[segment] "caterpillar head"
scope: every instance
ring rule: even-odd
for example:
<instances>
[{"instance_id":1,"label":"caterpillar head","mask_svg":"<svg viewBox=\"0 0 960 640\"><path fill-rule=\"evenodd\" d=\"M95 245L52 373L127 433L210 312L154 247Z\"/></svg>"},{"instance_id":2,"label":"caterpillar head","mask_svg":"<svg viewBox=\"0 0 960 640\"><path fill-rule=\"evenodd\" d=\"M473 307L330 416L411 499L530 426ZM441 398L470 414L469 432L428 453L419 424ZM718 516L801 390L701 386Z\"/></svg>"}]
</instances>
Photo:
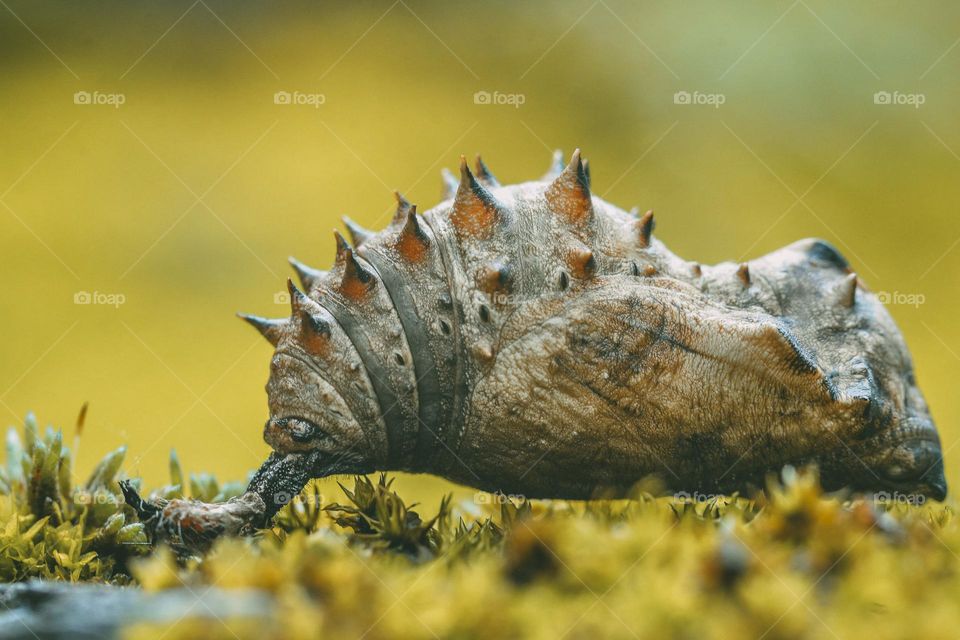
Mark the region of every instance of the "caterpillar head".
<instances>
[{"instance_id":1,"label":"caterpillar head","mask_svg":"<svg viewBox=\"0 0 960 640\"><path fill-rule=\"evenodd\" d=\"M343 398L325 372L334 354L334 320L325 309L307 297L292 282L288 281L292 311L290 319L272 320L240 314L276 347L270 367L270 376L266 386L270 416L264 426L263 438L279 454L310 453L318 468L313 470L316 477L340 473L367 473L373 469L376 452L371 450L363 431Z\"/></svg>"}]
</instances>

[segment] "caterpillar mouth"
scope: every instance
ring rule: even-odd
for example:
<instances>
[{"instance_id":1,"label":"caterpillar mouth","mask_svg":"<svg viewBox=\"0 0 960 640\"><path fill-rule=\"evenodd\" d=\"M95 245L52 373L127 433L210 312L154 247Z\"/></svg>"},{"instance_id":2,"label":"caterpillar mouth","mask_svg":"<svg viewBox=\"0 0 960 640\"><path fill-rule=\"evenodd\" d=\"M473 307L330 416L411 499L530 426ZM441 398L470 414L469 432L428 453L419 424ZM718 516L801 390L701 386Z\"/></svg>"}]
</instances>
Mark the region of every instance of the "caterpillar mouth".
<instances>
[{"instance_id":1,"label":"caterpillar mouth","mask_svg":"<svg viewBox=\"0 0 960 640\"><path fill-rule=\"evenodd\" d=\"M278 418L271 418L265 423L263 436L265 441L276 450L281 453L302 452L310 449L309 445L318 439L323 432L315 422L300 416L290 416Z\"/></svg>"}]
</instances>

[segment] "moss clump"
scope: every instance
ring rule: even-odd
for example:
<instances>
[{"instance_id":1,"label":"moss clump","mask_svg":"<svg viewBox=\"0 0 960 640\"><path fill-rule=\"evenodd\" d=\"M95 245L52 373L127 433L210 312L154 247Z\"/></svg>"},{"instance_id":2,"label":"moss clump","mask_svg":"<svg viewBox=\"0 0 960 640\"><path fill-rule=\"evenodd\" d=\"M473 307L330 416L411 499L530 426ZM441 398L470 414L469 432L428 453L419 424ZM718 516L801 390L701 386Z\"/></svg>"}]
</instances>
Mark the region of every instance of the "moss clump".
<instances>
[{"instance_id":1,"label":"moss clump","mask_svg":"<svg viewBox=\"0 0 960 640\"><path fill-rule=\"evenodd\" d=\"M6 464L0 468L0 581L13 582L36 578L70 581L88 581L124 584L130 582L128 560L151 552L147 534L133 510L126 505L117 484L127 451L122 447L105 455L82 483L74 466L70 450L64 445L62 432L49 426L41 431L34 415L26 416L22 431L10 426L6 435ZM244 491L243 483L230 483L221 487L211 475L190 475L189 496L206 501L225 500ZM167 498L183 497L183 474L175 452L170 453L171 482L154 493ZM79 439L86 413L84 408L78 419L76 430Z\"/></svg>"},{"instance_id":2,"label":"moss clump","mask_svg":"<svg viewBox=\"0 0 960 640\"><path fill-rule=\"evenodd\" d=\"M84 483L76 483L70 450L63 445L61 432L48 427L41 433L32 414L25 419L22 439L16 429L11 427L6 435L6 465L0 469L0 580L8 582L37 578L77 581L128 581L125 567L129 558L149 552L143 527L118 495L114 481L125 454L124 447L107 454ZM82 428L82 413L78 428Z\"/></svg>"},{"instance_id":3,"label":"moss clump","mask_svg":"<svg viewBox=\"0 0 960 640\"><path fill-rule=\"evenodd\" d=\"M800 637L953 637L960 621L960 529L949 505L884 504L822 493L814 470L786 470L761 497L719 496L708 500L660 498L638 492L636 499L575 503L544 501L518 503L494 497L466 505L440 499L438 509L427 512L402 500L387 477L355 479L336 502L324 500L314 482L276 517L273 527L250 539L221 539L205 557L179 558L169 549L126 543L118 537L142 535L111 485L119 467L116 451L103 461L81 490L115 497L109 505L76 500L79 490L61 479L69 458L52 429L40 437L29 423L23 445L12 439L10 463L2 476L4 534L0 568L8 581L40 576L68 580L132 581L148 591L254 590L270 595L271 615L210 618L199 606L174 623L138 623L125 629L129 638L288 638L325 636L370 638L613 637L795 638ZM206 499L233 492L199 476L189 491ZM184 480L177 464L169 484L157 493L175 496Z\"/></svg>"}]
</instances>

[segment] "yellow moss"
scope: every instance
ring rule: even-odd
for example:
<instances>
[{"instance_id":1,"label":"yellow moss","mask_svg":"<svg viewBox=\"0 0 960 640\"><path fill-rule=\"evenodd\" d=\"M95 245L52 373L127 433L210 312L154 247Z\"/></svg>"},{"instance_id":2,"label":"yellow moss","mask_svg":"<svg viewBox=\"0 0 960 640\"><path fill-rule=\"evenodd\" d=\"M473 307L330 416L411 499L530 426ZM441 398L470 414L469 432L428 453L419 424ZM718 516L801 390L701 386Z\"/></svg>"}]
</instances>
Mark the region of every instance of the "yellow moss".
<instances>
[{"instance_id":1,"label":"yellow moss","mask_svg":"<svg viewBox=\"0 0 960 640\"><path fill-rule=\"evenodd\" d=\"M183 588L256 589L271 595L272 613L261 618L211 619L195 612L175 624L136 624L125 630L127 638L308 638L316 636L382 638L593 638L678 637L731 638L864 637L879 640L907 637L951 637L960 622L960 529L949 505L883 505L822 495L815 471L787 471L758 502L735 496L701 502L639 496L635 501L500 503L482 517L474 504L462 508L443 499L434 509L408 505L385 478L359 478L336 500L325 504L313 484L277 517L274 528L248 540L219 540L205 557L184 559L165 547L150 551L142 526L128 508L114 500L119 451L108 455L79 490L62 481L62 465L70 462L52 431L43 436L28 427L24 445L7 446L14 457L0 476L0 579L132 580L148 591ZM191 492L217 497L234 490L203 474L192 476ZM184 472L171 463L171 484L156 491L158 495L180 495Z\"/></svg>"}]
</instances>

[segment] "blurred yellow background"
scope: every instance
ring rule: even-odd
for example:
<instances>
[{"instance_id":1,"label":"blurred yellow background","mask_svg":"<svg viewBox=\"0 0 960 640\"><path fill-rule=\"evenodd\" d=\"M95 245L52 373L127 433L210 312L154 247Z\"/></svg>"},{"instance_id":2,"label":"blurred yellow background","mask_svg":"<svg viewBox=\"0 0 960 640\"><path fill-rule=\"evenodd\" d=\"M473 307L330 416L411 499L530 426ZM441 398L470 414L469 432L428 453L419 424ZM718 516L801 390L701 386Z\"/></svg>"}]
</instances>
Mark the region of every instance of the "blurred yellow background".
<instances>
[{"instance_id":1,"label":"blurred yellow background","mask_svg":"<svg viewBox=\"0 0 960 640\"><path fill-rule=\"evenodd\" d=\"M85 470L108 448L129 444L127 471L158 484L165 479L168 449L176 447L186 469L214 471L221 479L242 479L269 451L260 438L270 346L232 314L239 310L275 317L288 313L282 299L288 254L325 269L334 255L331 231L344 213L372 229L386 224L396 188L425 210L438 200L440 167L455 167L459 154L481 153L501 180L522 181L544 173L552 149L582 147L590 160L595 192L616 204L656 209L659 235L678 255L706 262L754 257L805 236L821 236L839 246L873 290L883 292L913 351L920 380L943 438L950 483L960 487L960 402L953 387L960 375L957 285L960 272L960 73L960 6L950 2L620 2L429 2L286 4L268 10L248 2L62 3L4 0L0 5L0 283L0 402L0 412L15 425L29 409L70 435L81 403L91 403L79 464ZM427 496L442 485L437 481L403 479L404 485Z\"/></svg>"}]
</instances>

